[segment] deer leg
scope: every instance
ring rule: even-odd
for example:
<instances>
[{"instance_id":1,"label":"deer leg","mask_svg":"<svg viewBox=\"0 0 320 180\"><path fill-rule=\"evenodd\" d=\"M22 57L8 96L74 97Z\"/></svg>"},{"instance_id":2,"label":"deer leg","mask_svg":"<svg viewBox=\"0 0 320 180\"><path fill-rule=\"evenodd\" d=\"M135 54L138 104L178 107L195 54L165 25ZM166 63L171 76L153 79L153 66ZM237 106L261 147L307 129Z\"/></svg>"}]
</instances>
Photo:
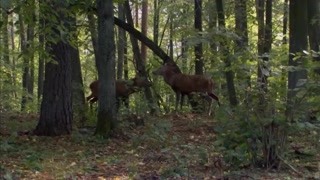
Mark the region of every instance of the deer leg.
<instances>
[{"instance_id":1,"label":"deer leg","mask_svg":"<svg viewBox=\"0 0 320 180\"><path fill-rule=\"evenodd\" d=\"M208 112L208 116L211 116L212 107L213 99L210 98L209 105L208 109L209 107Z\"/></svg>"},{"instance_id":2,"label":"deer leg","mask_svg":"<svg viewBox=\"0 0 320 180\"><path fill-rule=\"evenodd\" d=\"M175 111L178 111L178 103L180 102L180 98L181 94L180 92L176 92L176 100L175 107Z\"/></svg>"},{"instance_id":3,"label":"deer leg","mask_svg":"<svg viewBox=\"0 0 320 180\"><path fill-rule=\"evenodd\" d=\"M181 111L183 106L184 100L184 96L186 95L182 94L181 93L180 105L180 109Z\"/></svg>"}]
</instances>

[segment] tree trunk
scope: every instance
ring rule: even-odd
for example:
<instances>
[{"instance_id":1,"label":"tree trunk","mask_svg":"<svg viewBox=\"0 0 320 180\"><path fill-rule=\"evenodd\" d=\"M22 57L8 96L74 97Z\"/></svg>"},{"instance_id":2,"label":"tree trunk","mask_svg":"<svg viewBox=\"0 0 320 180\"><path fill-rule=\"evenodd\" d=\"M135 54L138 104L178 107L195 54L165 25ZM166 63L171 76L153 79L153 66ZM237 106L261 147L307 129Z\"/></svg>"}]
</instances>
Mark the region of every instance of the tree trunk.
<instances>
[{"instance_id":1,"label":"tree trunk","mask_svg":"<svg viewBox=\"0 0 320 180\"><path fill-rule=\"evenodd\" d=\"M224 56L225 60L225 64L227 70L228 69L225 73L227 84L228 91L229 97L229 101L231 106L235 106L238 104L238 100L237 100L235 88L234 83L234 74L232 70L230 70L231 66L231 58L229 55L230 53L228 49L227 44L226 42L221 42L221 51ZM221 29L225 29L225 21L223 4L222 0L216 0L216 3L218 15L218 20L219 28Z\"/></svg>"},{"instance_id":2,"label":"tree trunk","mask_svg":"<svg viewBox=\"0 0 320 180\"><path fill-rule=\"evenodd\" d=\"M96 59L96 64L98 72L99 86L99 95L98 107L97 124L95 134L101 136L106 136L110 134L112 130L116 128L116 104L115 81L115 53L114 30L113 5L113 1L97 0L98 28L98 55Z\"/></svg>"},{"instance_id":3,"label":"tree trunk","mask_svg":"<svg viewBox=\"0 0 320 180\"><path fill-rule=\"evenodd\" d=\"M123 77L123 72L124 68L123 67L125 55L124 57L125 43L125 41L126 35L124 30L120 28L118 28L118 40L117 44L118 44L117 50L118 55L117 68L117 79L122 79ZM120 20L125 20L124 4L120 3L118 5L118 16Z\"/></svg>"},{"instance_id":4,"label":"tree trunk","mask_svg":"<svg viewBox=\"0 0 320 180\"><path fill-rule=\"evenodd\" d=\"M247 0L237 0L239 1L235 1L235 31L239 38L235 40L235 46L234 50L238 60L244 62L242 63L246 63L247 56L248 42L248 38L247 17ZM245 88L244 92L245 96L245 101L244 101L248 109L251 101L252 101L250 89L251 89L251 78L249 74L247 72L251 69L247 68L243 70L241 74L244 76L246 82L245 83Z\"/></svg>"},{"instance_id":5,"label":"tree trunk","mask_svg":"<svg viewBox=\"0 0 320 180\"><path fill-rule=\"evenodd\" d=\"M202 26L202 0L194 0L194 26L196 30L198 33L199 38L201 38ZM202 44L201 42L194 46L195 58L195 74L197 74L202 75L203 73L204 64L203 59L203 49Z\"/></svg>"},{"instance_id":6,"label":"tree trunk","mask_svg":"<svg viewBox=\"0 0 320 180\"><path fill-rule=\"evenodd\" d=\"M29 96L29 100L32 101L34 93L34 78L35 80L34 73L34 51L35 53L34 46L34 36L35 32L36 16L35 12L36 10L35 0L31 0L27 5L27 9L31 9L27 12L30 13L30 17L31 17L28 23L27 32L27 54L28 52L27 57L29 60L29 65L30 67L29 71L30 75L29 76L29 80L27 89Z\"/></svg>"},{"instance_id":7,"label":"tree trunk","mask_svg":"<svg viewBox=\"0 0 320 180\"><path fill-rule=\"evenodd\" d=\"M14 26L14 22L12 19L11 24L10 34L11 40L11 49L14 53L15 49L15 34L14 30L15 24ZM16 70L16 57L14 56L12 56L12 72L15 72ZM14 87L18 87L16 86L17 84L16 73L12 73L12 82ZM14 98L17 98L17 91L15 90L13 90L13 94ZM11 15L11 18L13 18L13 15Z\"/></svg>"},{"instance_id":8,"label":"tree trunk","mask_svg":"<svg viewBox=\"0 0 320 180\"><path fill-rule=\"evenodd\" d=\"M159 33L159 21L160 13L159 0L154 0L154 11L153 18L154 16L153 23L153 42L157 45L158 45Z\"/></svg>"},{"instance_id":9,"label":"tree trunk","mask_svg":"<svg viewBox=\"0 0 320 180\"><path fill-rule=\"evenodd\" d=\"M2 23L1 31L2 37L0 37L0 42L1 44L0 49L3 50L0 57L0 64L4 69L0 72L5 74L5 76L1 76L1 80L2 84L1 86L0 97L2 100L6 100L6 102L1 102L0 108L6 109L8 110L12 108L11 105L8 100L12 98L10 94L11 94L12 90L12 72L10 59L9 52L9 43L8 22L8 14L5 12L1 12L3 25ZM13 93L12 93L13 96L15 94Z\"/></svg>"},{"instance_id":10,"label":"tree trunk","mask_svg":"<svg viewBox=\"0 0 320 180\"><path fill-rule=\"evenodd\" d=\"M303 53L303 50L308 50L308 42L307 38L308 32L306 27L308 27L307 5L307 1L295 0L290 0L289 11L289 33L290 31L289 40L289 66L296 67L302 67L303 63L305 59L304 57L299 55L299 53ZM307 78L307 71L304 69L297 69L288 72L288 82L287 105L287 116L288 120L293 121L294 117L295 96L296 96L298 90L303 86L304 82Z\"/></svg>"},{"instance_id":11,"label":"tree trunk","mask_svg":"<svg viewBox=\"0 0 320 180\"><path fill-rule=\"evenodd\" d=\"M148 75L146 71L144 62L142 61L140 52L137 39L136 39L131 35L130 37L132 45L134 56L134 57L136 64L137 70L140 76L144 77L148 77ZM149 108L150 108L150 111L152 114L156 112L156 106L154 106L154 103L151 91L149 87L146 87L145 90L145 95L147 99ZM128 1L125 1L125 10L128 23L132 26L133 26L133 20L132 18L130 6Z\"/></svg>"},{"instance_id":12,"label":"tree trunk","mask_svg":"<svg viewBox=\"0 0 320 180\"><path fill-rule=\"evenodd\" d=\"M39 52L39 56L38 73L38 104L40 105L42 95L43 91L44 76L45 60L45 54L46 50L45 41L45 37L44 33L39 33L39 48L40 48ZM39 17L39 28L40 30L44 30L45 28L45 23L44 14L43 14L41 9L40 8Z\"/></svg>"},{"instance_id":13,"label":"tree trunk","mask_svg":"<svg viewBox=\"0 0 320 180\"><path fill-rule=\"evenodd\" d=\"M141 22L141 29L142 35L143 33L146 37L147 36L148 24L148 0L143 0L142 3L142 11L141 15L142 13ZM147 53L147 46L142 43L141 46L141 56L142 60L146 65Z\"/></svg>"},{"instance_id":14,"label":"tree trunk","mask_svg":"<svg viewBox=\"0 0 320 180\"><path fill-rule=\"evenodd\" d=\"M78 46L77 42L78 40L77 33L76 14L72 14L72 16L69 21L71 25L71 31L70 33L72 37L72 40L76 42L72 45L69 43L70 48L72 76L72 92L73 112L74 116L73 119L75 119L79 120L81 126L83 126L86 120L85 113L85 99L83 83L81 68L80 58Z\"/></svg>"},{"instance_id":15,"label":"tree trunk","mask_svg":"<svg viewBox=\"0 0 320 180\"><path fill-rule=\"evenodd\" d=\"M95 20L94 16L93 12L89 12L88 14L89 28L90 33L92 42L92 44L94 52L95 59L99 58L98 57L98 37L97 32L96 28L97 30L96 19Z\"/></svg>"},{"instance_id":16,"label":"tree trunk","mask_svg":"<svg viewBox=\"0 0 320 180\"><path fill-rule=\"evenodd\" d=\"M288 18L289 11L288 2L290 0L284 0L284 5L283 14L284 12L283 19L283 31L282 29L283 38L282 42L283 44L287 44L287 34Z\"/></svg>"},{"instance_id":17,"label":"tree trunk","mask_svg":"<svg viewBox=\"0 0 320 180\"><path fill-rule=\"evenodd\" d=\"M209 20L208 25L210 30L213 31L217 28L217 19L218 21L217 12L215 10L217 9L214 1L210 1L209 8L213 10L209 12ZM218 43L212 40L210 43L210 49L214 56L217 53L219 45L218 44ZM210 64L211 62L210 69L212 69L216 68L216 58L209 58L211 59Z\"/></svg>"},{"instance_id":18,"label":"tree trunk","mask_svg":"<svg viewBox=\"0 0 320 180\"><path fill-rule=\"evenodd\" d=\"M58 10L54 13L46 11L47 17L56 16L55 18L60 20L59 23L62 22L64 26L64 33L63 35L59 29L60 24L57 24L50 19L46 19L46 25L50 26L52 34L55 38L59 37L62 39L56 39L56 42L47 42L49 52L52 56L52 60L45 65L45 79L44 84L43 99L41 104L40 117L38 124L34 132L34 134L42 136L55 136L67 134L70 134L72 130L72 99L71 95L72 91L71 82L71 61L69 45L68 43L69 39L65 33L70 32L70 28L66 12L67 5L66 1L53 1L50 10Z\"/></svg>"},{"instance_id":19,"label":"tree trunk","mask_svg":"<svg viewBox=\"0 0 320 180\"><path fill-rule=\"evenodd\" d=\"M25 34L25 25L22 17L23 17L22 11L20 11L19 14L20 32L21 51L22 55L23 63L22 84L22 90L23 90L22 94L21 107L21 111L25 111L27 102L28 102L28 91L30 75L29 66L29 61L27 53L28 49L27 48L27 40Z\"/></svg>"},{"instance_id":20,"label":"tree trunk","mask_svg":"<svg viewBox=\"0 0 320 180\"><path fill-rule=\"evenodd\" d=\"M316 61L320 62L320 48L319 50L320 44L320 34L319 36L320 28L320 19L319 21L320 15L320 1L318 0L308 0L308 32L310 49L314 52L312 52L313 56L313 60ZM320 74L320 69L319 67L315 69L315 72L319 74Z\"/></svg>"},{"instance_id":21,"label":"tree trunk","mask_svg":"<svg viewBox=\"0 0 320 180\"><path fill-rule=\"evenodd\" d=\"M247 18L247 0L237 0L239 1L235 1L235 31L239 38L235 40L235 54L237 54L237 56L240 56L240 61L241 59L245 59L248 57L246 57L248 45L248 37ZM245 76L246 81L247 79L247 85L246 83L247 89L251 87L251 77L249 76ZM248 99L245 101L249 101Z\"/></svg>"}]
</instances>

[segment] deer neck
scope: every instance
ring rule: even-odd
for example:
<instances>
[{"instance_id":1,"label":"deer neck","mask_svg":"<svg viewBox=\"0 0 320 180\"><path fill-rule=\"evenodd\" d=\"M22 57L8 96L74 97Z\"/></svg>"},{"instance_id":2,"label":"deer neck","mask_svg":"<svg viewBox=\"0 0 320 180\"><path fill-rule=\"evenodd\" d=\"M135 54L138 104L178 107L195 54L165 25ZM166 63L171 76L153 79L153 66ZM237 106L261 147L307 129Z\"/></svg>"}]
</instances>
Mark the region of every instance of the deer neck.
<instances>
[{"instance_id":1,"label":"deer neck","mask_svg":"<svg viewBox=\"0 0 320 180\"><path fill-rule=\"evenodd\" d=\"M176 74L175 72L171 71L166 71L164 75L164 81L167 83L172 86L174 82L174 78Z\"/></svg>"}]
</instances>

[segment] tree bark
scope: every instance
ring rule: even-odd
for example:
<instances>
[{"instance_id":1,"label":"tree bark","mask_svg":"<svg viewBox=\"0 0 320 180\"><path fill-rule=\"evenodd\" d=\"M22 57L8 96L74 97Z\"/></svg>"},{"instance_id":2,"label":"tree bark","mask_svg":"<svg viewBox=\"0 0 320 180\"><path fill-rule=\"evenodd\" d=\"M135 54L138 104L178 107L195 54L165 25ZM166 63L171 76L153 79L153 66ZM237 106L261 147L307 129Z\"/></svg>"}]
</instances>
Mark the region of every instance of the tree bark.
<instances>
[{"instance_id":1,"label":"tree bark","mask_svg":"<svg viewBox=\"0 0 320 180\"><path fill-rule=\"evenodd\" d=\"M142 34L143 34L147 37L148 24L147 20L148 22L148 0L143 0L142 3L142 9L141 26L141 30ZM141 57L143 62L146 63L147 57L147 46L142 43L141 46Z\"/></svg>"},{"instance_id":2,"label":"tree bark","mask_svg":"<svg viewBox=\"0 0 320 180\"><path fill-rule=\"evenodd\" d=\"M44 33L39 33L39 49L40 47L39 53L39 57L38 62L39 60L38 69L38 104L40 104L43 91L44 76L45 60L45 54L47 47L46 49L45 42L45 37ZM44 14L42 11L41 6L40 4L39 17L39 29L43 31L45 28L45 21ZM40 3L41 5L41 2Z\"/></svg>"},{"instance_id":3,"label":"tree bark","mask_svg":"<svg viewBox=\"0 0 320 180\"><path fill-rule=\"evenodd\" d=\"M38 124L34 130L34 134L42 136L55 136L67 134L70 134L72 130L72 98L71 94L72 90L71 83L71 61L69 44L67 43L69 40L68 33L62 35L58 28L62 24L57 24L50 19L45 19L48 23L46 28L50 27L52 29L51 34L54 38L59 38L55 42L47 41L49 53L52 55L52 60L45 65L45 79L44 84L43 99L41 104L40 117ZM57 0L50 3L50 11L43 12L50 15L46 17L56 16L55 18L59 19L63 24L65 32L70 32L70 27L67 23L68 17L66 11L68 4L64 1ZM53 10L57 12L49 12Z\"/></svg>"},{"instance_id":4,"label":"tree bark","mask_svg":"<svg viewBox=\"0 0 320 180\"><path fill-rule=\"evenodd\" d=\"M303 83L307 78L307 71L304 69L294 69L298 67L301 68L305 59L303 56L299 55L299 52L303 54L303 50L308 50L308 42L307 38L308 32L306 27L308 27L307 1L295 0L290 0L289 9L289 33L290 31L289 40L289 66L293 67L293 70L288 72L288 85L287 102L287 106L286 113L288 120L293 121L294 117L293 118L295 102L295 97L299 88L303 87L304 83Z\"/></svg>"},{"instance_id":5,"label":"tree bark","mask_svg":"<svg viewBox=\"0 0 320 180\"><path fill-rule=\"evenodd\" d=\"M230 70L231 66L231 58L229 55L230 52L229 51L226 43L225 42L221 42L221 51L224 56L225 60L225 65L228 70L226 70L225 74L226 78L228 91L229 97L229 101L232 106L236 106L238 104L238 100L237 100L235 88L234 83L234 74L232 70ZM224 30L225 28L225 21L223 4L222 0L216 0L216 3L218 15L218 20L219 28Z\"/></svg>"},{"instance_id":6,"label":"tree bark","mask_svg":"<svg viewBox=\"0 0 320 180\"><path fill-rule=\"evenodd\" d=\"M81 68L80 58L78 46L77 26L76 21L76 14L72 13L70 20L69 18L69 22L71 25L71 30L70 35L71 33L72 39L75 43L71 44L69 41L71 59L72 75L72 93L73 111L73 115L74 113L73 119L75 119L79 120L80 125L83 126L86 120L85 113L85 99L83 83Z\"/></svg>"},{"instance_id":7,"label":"tree bark","mask_svg":"<svg viewBox=\"0 0 320 180\"><path fill-rule=\"evenodd\" d=\"M283 18L283 28L282 32L283 36L282 42L283 44L287 44L287 35L288 19L289 12L288 1L290 0L284 0Z\"/></svg>"},{"instance_id":8,"label":"tree bark","mask_svg":"<svg viewBox=\"0 0 320 180\"><path fill-rule=\"evenodd\" d=\"M116 104L115 81L115 53L114 30L113 5L113 0L97 0L98 24L98 55L96 59L96 64L98 72L99 86L99 93L97 126L96 127L95 135L103 136L104 137L109 135L113 129L115 129L117 125L116 118Z\"/></svg>"},{"instance_id":9,"label":"tree bark","mask_svg":"<svg viewBox=\"0 0 320 180\"><path fill-rule=\"evenodd\" d=\"M118 40L117 45L118 43L117 50L118 55L117 68L117 79L122 79L123 77L123 73L124 67L123 69L124 60L125 40L126 36L125 32L122 28L118 28ZM120 19L124 21L125 19L124 5L121 3L119 3L118 6L118 15L119 19Z\"/></svg>"},{"instance_id":10,"label":"tree bark","mask_svg":"<svg viewBox=\"0 0 320 180\"><path fill-rule=\"evenodd\" d=\"M21 50L23 62L23 66L22 83L22 87L23 93L22 91L21 107L21 111L25 111L27 102L28 102L28 91L30 75L29 64L29 60L27 54L28 49L27 48L27 41L25 33L25 25L22 17L23 17L22 11L20 9L19 16L20 22L19 20L20 26L20 34Z\"/></svg>"},{"instance_id":11,"label":"tree bark","mask_svg":"<svg viewBox=\"0 0 320 180\"><path fill-rule=\"evenodd\" d=\"M194 0L194 26L196 30L198 33L199 38L201 38L202 26L202 0ZM204 64L203 55L203 49L202 44L201 42L194 46L195 60L195 74L197 74L202 75L203 73Z\"/></svg>"},{"instance_id":12,"label":"tree bark","mask_svg":"<svg viewBox=\"0 0 320 180\"><path fill-rule=\"evenodd\" d=\"M320 19L319 21L320 15L320 1L318 0L308 0L308 33L310 49L314 52L311 52L313 56L313 60L316 61L320 62L320 34L319 36L320 28ZM314 69L317 74L320 74L320 68L318 67L319 68Z\"/></svg>"}]
</instances>

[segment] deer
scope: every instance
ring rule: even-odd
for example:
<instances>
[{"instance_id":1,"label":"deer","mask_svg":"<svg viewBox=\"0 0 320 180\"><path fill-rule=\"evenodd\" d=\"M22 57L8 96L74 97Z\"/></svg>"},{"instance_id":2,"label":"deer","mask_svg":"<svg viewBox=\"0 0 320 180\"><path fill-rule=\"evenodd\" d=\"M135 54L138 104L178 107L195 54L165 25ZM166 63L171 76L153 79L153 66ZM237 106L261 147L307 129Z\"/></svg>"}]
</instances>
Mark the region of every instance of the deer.
<instances>
[{"instance_id":1,"label":"deer","mask_svg":"<svg viewBox=\"0 0 320 180\"><path fill-rule=\"evenodd\" d=\"M123 80L117 80L115 83L116 93L117 105L117 110L119 107L120 100L126 101L130 95L134 93L139 91L142 88L150 87L151 86L151 82L145 77L141 77L137 76L127 81ZM99 81L98 80L94 80L89 86L91 93L86 99L89 103L91 105L97 101L98 101L99 90L98 92Z\"/></svg>"},{"instance_id":2,"label":"deer","mask_svg":"<svg viewBox=\"0 0 320 180\"><path fill-rule=\"evenodd\" d=\"M212 101L215 99L220 107L220 102L218 97L214 94L213 90L214 88L214 84L212 80L202 75L190 75L181 73L177 71L177 67L173 64L169 63L165 63L165 64L153 72L154 75L162 76L163 77L165 82L171 87L176 94L176 100L175 109L177 112L178 106L178 102L180 102L180 110L182 107L183 102L181 98L182 96L182 99L184 95L188 95L192 93L200 92L201 93L205 93L206 97L210 97L209 107L209 111L208 114L211 115L211 111Z\"/></svg>"}]
</instances>

